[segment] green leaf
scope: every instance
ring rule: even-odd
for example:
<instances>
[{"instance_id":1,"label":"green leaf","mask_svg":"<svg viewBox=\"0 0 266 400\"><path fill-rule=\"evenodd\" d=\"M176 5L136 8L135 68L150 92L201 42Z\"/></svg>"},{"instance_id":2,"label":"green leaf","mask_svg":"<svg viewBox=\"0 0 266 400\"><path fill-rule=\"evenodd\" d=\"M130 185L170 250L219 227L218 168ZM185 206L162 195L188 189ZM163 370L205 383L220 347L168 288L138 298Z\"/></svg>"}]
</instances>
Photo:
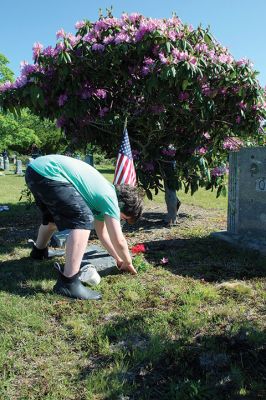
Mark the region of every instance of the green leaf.
<instances>
[{"instance_id":1,"label":"green leaf","mask_svg":"<svg viewBox=\"0 0 266 400\"><path fill-rule=\"evenodd\" d=\"M170 42L166 42L166 48L168 53L172 52L171 51L171 43Z\"/></svg>"},{"instance_id":2,"label":"green leaf","mask_svg":"<svg viewBox=\"0 0 266 400\"><path fill-rule=\"evenodd\" d=\"M146 191L147 198L150 200L154 199L153 198L152 193L147 187L145 191Z\"/></svg>"},{"instance_id":3,"label":"green leaf","mask_svg":"<svg viewBox=\"0 0 266 400\"><path fill-rule=\"evenodd\" d=\"M222 191L224 186L222 185L221 184L218 188L216 196L217 199L222 193Z\"/></svg>"},{"instance_id":4,"label":"green leaf","mask_svg":"<svg viewBox=\"0 0 266 400\"><path fill-rule=\"evenodd\" d=\"M184 80L182 83L182 89L184 92L187 88L189 84L189 81L188 80Z\"/></svg>"},{"instance_id":5,"label":"green leaf","mask_svg":"<svg viewBox=\"0 0 266 400\"><path fill-rule=\"evenodd\" d=\"M65 54L67 61L71 63L71 57L69 53L67 52L65 52Z\"/></svg>"},{"instance_id":6,"label":"green leaf","mask_svg":"<svg viewBox=\"0 0 266 400\"><path fill-rule=\"evenodd\" d=\"M172 77L175 78L176 74L176 70L174 66L171 67Z\"/></svg>"},{"instance_id":7,"label":"green leaf","mask_svg":"<svg viewBox=\"0 0 266 400\"><path fill-rule=\"evenodd\" d=\"M191 195L193 195L199 188L199 186L196 180L195 180L191 182Z\"/></svg>"},{"instance_id":8,"label":"green leaf","mask_svg":"<svg viewBox=\"0 0 266 400\"><path fill-rule=\"evenodd\" d=\"M213 43L211 36L207 33L205 33L204 37L204 41L207 43L205 44L212 45Z\"/></svg>"}]
</instances>

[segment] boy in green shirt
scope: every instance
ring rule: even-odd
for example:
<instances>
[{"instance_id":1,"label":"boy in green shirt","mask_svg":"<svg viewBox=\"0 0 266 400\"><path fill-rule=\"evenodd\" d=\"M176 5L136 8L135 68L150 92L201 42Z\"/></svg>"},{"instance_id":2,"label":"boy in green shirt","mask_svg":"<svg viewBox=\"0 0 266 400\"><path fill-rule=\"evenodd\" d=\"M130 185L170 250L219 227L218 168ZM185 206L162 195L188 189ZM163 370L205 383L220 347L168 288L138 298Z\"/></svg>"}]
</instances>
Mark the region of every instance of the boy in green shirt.
<instances>
[{"instance_id":1,"label":"boy in green shirt","mask_svg":"<svg viewBox=\"0 0 266 400\"><path fill-rule=\"evenodd\" d=\"M34 197L37 205L42 213L42 223L39 229L36 242L31 253L32 258L43 259L48 257L48 244L52 235L56 229L60 230L71 229L66 244L66 257L64 269L59 271L59 275L54 290L58 293L71 297L83 299L101 299L101 294L90 290L83 285L79 279L80 264L88 242L90 231L94 227L100 240L111 256L115 258L119 269L135 274L137 273L133 266L127 243L122 232L120 223L121 219L133 224L141 216L143 207L142 198L137 188L126 185L115 186L110 183L95 169L83 161L60 155L50 155L37 158L28 166L25 177L26 182Z\"/></svg>"}]
</instances>

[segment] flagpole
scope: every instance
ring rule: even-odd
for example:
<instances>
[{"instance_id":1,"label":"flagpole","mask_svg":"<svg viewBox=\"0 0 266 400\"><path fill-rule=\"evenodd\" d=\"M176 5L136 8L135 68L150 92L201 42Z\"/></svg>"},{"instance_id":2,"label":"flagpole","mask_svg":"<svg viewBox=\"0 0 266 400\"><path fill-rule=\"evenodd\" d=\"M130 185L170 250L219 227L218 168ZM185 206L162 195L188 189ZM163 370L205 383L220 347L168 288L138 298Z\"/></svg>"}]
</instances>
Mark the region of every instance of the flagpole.
<instances>
[{"instance_id":1,"label":"flagpole","mask_svg":"<svg viewBox=\"0 0 266 400\"><path fill-rule=\"evenodd\" d=\"M127 120L128 120L126 115L125 119L123 132L124 131L125 131L127 127Z\"/></svg>"}]
</instances>

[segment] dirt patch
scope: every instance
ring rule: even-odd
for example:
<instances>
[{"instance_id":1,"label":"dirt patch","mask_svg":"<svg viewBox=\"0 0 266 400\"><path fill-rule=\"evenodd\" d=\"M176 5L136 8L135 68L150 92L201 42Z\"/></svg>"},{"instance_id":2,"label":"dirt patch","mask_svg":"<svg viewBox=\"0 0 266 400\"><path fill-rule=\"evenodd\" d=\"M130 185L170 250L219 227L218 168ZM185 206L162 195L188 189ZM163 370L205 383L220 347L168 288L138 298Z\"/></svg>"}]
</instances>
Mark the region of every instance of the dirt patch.
<instances>
[{"instance_id":1,"label":"dirt patch","mask_svg":"<svg viewBox=\"0 0 266 400\"><path fill-rule=\"evenodd\" d=\"M186 205L182 205L179 211L176 225L170 227L165 221L166 213L166 209L164 205L155 205L145 208L142 218L134 226L126 225L124 226L123 231L128 240L129 244L134 244L138 242L148 242L158 240L167 240L177 238L183 238L185 230L192 232L195 231L202 235L207 234L212 231L217 231L226 230L226 215L224 211L213 209L208 210L200 207Z\"/></svg>"}]
</instances>

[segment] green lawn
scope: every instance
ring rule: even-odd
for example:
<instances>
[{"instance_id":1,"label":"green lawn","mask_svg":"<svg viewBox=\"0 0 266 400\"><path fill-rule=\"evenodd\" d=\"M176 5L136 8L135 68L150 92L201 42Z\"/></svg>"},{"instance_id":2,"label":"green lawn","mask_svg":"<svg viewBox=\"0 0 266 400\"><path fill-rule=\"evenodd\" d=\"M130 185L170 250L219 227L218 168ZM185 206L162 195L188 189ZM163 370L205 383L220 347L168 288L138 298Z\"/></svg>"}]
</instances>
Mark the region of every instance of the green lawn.
<instances>
[{"instance_id":1,"label":"green lawn","mask_svg":"<svg viewBox=\"0 0 266 400\"><path fill-rule=\"evenodd\" d=\"M134 264L140 273L136 276L119 275L103 278L99 288L103 295L103 300L96 302L73 301L54 294L52 290L56 277L51 261L39 262L30 260L27 239L35 235L39 217L35 209L26 207L26 203L18 203L25 180L12 174L0 177L1 190L0 204L10 204L10 212L0 212L0 400L101 400L106 399L123 400L254 399L264 399L266 395L265 330L265 258L233 249L211 238L206 227L207 221L199 220L196 227L188 216L185 225L163 230L157 247L151 244L148 253L134 257ZM183 193L179 195L184 204L210 208L219 214L226 213L226 199L215 199L215 195L201 190L191 198ZM129 242L139 241L142 230L126 232ZM112 178L112 168L100 167L107 177ZM164 266L159 263L164 256L169 258L169 263ZM155 201L162 202L164 196L159 196Z\"/></svg>"}]
</instances>

